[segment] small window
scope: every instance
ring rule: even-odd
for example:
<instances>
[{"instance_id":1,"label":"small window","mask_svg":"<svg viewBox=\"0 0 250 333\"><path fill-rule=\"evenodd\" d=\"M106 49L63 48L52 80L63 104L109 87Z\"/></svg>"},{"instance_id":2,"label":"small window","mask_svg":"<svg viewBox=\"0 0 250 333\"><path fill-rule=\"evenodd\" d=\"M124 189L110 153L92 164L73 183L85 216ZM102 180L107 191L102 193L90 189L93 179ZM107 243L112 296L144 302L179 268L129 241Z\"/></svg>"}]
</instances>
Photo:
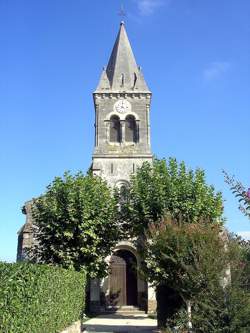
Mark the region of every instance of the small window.
<instances>
[{"instance_id":1,"label":"small window","mask_svg":"<svg viewBox=\"0 0 250 333\"><path fill-rule=\"evenodd\" d=\"M112 116L110 120L110 142L121 142L121 129L120 120L118 116Z\"/></svg>"},{"instance_id":2,"label":"small window","mask_svg":"<svg viewBox=\"0 0 250 333\"><path fill-rule=\"evenodd\" d=\"M117 193L119 201L119 210L121 211L125 203L127 202L128 198L129 186L129 182L125 180L119 180L115 185L117 189Z\"/></svg>"},{"instance_id":3,"label":"small window","mask_svg":"<svg viewBox=\"0 0 250 333\"><path fill-rule=\"evenodd\" d=\"M126 185L122 185L120 188L119 193L120 199L119 201L122 206L127 200L127 193L128 189Z\"/></svg>"},{"instance_id":4,"label":"small window","mask_svg":"<svg viewBox=\"0 0 250 333\"><path fill-rule=\"evenodd\" d=\"M130 115L126 117L125 126L125 141L130 142L137 142L138 133L137 132L137 126L136 121L134 116Z\"/></svg>"}]
</instances>

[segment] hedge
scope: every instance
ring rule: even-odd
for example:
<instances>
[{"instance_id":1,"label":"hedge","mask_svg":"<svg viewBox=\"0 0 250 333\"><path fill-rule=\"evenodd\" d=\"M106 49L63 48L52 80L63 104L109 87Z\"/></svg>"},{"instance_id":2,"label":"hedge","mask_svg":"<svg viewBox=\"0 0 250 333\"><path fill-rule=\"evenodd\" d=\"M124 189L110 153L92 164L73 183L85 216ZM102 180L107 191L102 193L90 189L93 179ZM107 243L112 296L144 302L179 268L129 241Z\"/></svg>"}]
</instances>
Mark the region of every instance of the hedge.
<instances>
[{"instance_id":1,"label":"hedge","mask_svg":"<svg viewBox=\"0 0 250 333\"><path fill-rule=\"evenodd\" d=\"M0 332L9 333L24 333L28 332L37 333L54 333L59 332L75 321L79 320L84 310L85 300L85 274L71 270L66 270L62 268L45 265L25 263L16 263L12 264L4 263L0 263Z\"/></svg>"}]
</instances>

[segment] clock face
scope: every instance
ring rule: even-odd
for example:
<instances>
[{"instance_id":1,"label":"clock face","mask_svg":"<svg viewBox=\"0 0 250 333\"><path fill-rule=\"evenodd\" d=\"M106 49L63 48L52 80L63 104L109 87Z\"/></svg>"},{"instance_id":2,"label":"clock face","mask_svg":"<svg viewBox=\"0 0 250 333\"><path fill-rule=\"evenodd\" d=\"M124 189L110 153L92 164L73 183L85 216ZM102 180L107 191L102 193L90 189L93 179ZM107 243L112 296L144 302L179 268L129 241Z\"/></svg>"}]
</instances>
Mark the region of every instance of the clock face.
<instances>
[{"instance_id":1,"label":"clock face","mask_svg":"<svg viewBox=\"0 0 250 333\"><path fill-rule=\"evenodd\" d=\"M122 100L118 100L114 105L114 111L121 113L125 113L130 111L131 109L131 105L127 100L123 99Z\"/></svg>"}]
</instances>

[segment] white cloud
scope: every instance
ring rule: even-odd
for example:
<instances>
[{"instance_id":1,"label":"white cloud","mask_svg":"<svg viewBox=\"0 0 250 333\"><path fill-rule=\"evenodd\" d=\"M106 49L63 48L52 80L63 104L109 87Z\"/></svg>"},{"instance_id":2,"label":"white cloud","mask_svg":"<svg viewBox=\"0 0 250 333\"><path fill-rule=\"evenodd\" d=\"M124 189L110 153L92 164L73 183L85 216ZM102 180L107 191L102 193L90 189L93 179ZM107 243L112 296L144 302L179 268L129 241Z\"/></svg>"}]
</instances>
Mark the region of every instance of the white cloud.
<instances>
[{"instance_id":1,"label":"white cloud","mask_svg":"<svg viewBox=\"0 0 250 333\"><path fill-rule=\"evenodd\" d=\"M169 0L136 0L140 16L148 16L153 14L158 8L163 6L169 3Z\"/></svg>"},{"instance_id":2,"label":"white cloud","mask_svg":"<svg viewBox=\"0 0 250 333\"><path fill-rule=\"evenodd\" d=\"M237 232L237 234L246 240L250 240L250 231L241 231Z\"/></svg>"},{"instance_id":3,"label":"white cloud","mask_svg":"<svg viewBox=\"0 0 250 333\"><path fill-rule=\"evenodd\" d=\"M224 62L218 61L217 62L213 62L208 65L204 70L203 72L203 76L206 81L209 81L214 80L219 78L229 70L230 66L231 66L229 62L223 61Z\"/></svg>"}]
</instances>

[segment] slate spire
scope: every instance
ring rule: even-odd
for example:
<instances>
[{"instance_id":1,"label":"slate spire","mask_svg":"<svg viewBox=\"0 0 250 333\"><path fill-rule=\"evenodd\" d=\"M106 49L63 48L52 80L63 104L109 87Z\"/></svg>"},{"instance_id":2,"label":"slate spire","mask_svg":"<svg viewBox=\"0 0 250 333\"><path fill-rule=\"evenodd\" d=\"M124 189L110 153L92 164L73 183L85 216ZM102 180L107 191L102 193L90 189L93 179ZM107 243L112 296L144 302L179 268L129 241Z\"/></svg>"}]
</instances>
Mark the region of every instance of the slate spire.
<instances>
[{"instance_id":1,"label":"slate spire","mask_svg":"<svg viewBox=\"0 0 250 333\"><path fill-rule=\"evenodd\" d=\"M124 22L121 22L119 31L111 54L108 64L107 68L104 68L97 88L96 92L126 92L130 91L139 92L150 92L144 79L141 69L137 66L136 62L128 37L125 29Z\"/></svg>"}]
</instances>

